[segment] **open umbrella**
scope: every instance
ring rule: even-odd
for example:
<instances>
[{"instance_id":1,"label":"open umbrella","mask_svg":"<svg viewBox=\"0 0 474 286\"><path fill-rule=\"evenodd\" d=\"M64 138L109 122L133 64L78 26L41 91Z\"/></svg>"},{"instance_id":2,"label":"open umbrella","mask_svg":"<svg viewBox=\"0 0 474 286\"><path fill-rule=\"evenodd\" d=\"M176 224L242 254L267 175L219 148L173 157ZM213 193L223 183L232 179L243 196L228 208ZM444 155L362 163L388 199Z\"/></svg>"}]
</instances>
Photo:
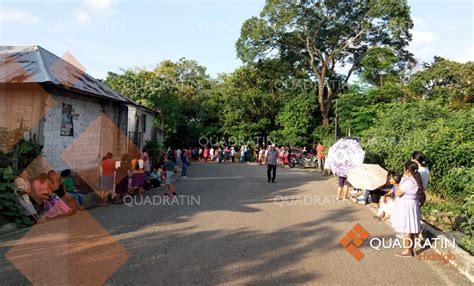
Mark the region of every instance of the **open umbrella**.
<instances>
[{"instance_id":1,"label":"open umbrella","mask_svg":"<svg viewBox=\"0 0 474 286\"><path fill-rule=\"evenodd\" d=\"M338 141L329 148L327 160L331 170L334 174L338 176L347 177L347 173L350 168L363 164L365 152L361 147L359 143L356 139L350 138L343 138Z\"/></svg>"},{"instance_id":2,"label":"open umbrella","mask_svg":"<svg viewBox=\"0 0 474 286\"><path fill-rule=\"evenodd\" d=\"M363 165L356 166L352 168L348 171L348 176L347 178L353 187L357 189L374 190L382 186L386 183L388 172L377 164L361 164Z\"/></svg>"}]
</instances>

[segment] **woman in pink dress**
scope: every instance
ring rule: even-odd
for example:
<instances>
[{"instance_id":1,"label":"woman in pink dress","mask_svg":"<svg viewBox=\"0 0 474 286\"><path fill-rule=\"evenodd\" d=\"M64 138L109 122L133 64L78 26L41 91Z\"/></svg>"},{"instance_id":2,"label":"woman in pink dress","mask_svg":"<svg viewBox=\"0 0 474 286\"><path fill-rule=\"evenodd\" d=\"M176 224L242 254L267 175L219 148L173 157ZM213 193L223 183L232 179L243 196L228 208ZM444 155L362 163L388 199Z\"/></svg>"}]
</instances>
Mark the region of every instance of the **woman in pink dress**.
<instances>
[{"instance_id":1,"label":"woman in pink dress","mask_svg":"<svg viewBox=\"0 0 474 286\"><path fill-rule=\"evenodd\" d=\"M72 214L72 210L55 194L53 192L50 185L47 174L42 173L37 180L34 181L32 185L33 188L38 197L44 198L47 194L48 198L44 200L43 205L44 203L44 217L48 219L58 218L66 216Z\"/></svg>"},{"instance_id":2,"label":"woman in pink dress","mask_svg":"<svg viewBox=\"0 0 474 286\"><path fill-rule=\"evenodd\" d=\"M411 257L415 255L415 238L417 237L420 230L420 204L419 199L424 191L421 177L418 171L418 165L414 162L410 161L405 163L403 177L396 191L397 197L394 204L394 208L392 216L392 225L397 233L401 233L403 237L403 246L404 250L399 254L395 254L400 257Z\"/></svg>"}]
</instances>

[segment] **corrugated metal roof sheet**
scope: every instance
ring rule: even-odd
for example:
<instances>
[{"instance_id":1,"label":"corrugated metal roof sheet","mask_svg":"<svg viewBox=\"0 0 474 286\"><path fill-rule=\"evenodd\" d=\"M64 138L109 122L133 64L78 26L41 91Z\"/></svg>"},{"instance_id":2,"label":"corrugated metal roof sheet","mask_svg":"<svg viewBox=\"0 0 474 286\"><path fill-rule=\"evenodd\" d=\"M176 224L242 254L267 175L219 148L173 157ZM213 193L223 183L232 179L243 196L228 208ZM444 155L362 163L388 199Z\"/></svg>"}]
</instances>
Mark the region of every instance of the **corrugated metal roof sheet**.
<instances>
[{"instance_id":1,"label":"corrugated metal roof sheet","mask_svg":"<svg viewBox=\"0 0 474 286\"><path fill-rule=\"evenodd\" d=\"M80 91L93 96L121 102L129 104L137 105L134 101L109 88L105 84L89 75L70 63L39 46L0 46L0 83L50 83L65 88Z\"/></svg>"}]
</instances>

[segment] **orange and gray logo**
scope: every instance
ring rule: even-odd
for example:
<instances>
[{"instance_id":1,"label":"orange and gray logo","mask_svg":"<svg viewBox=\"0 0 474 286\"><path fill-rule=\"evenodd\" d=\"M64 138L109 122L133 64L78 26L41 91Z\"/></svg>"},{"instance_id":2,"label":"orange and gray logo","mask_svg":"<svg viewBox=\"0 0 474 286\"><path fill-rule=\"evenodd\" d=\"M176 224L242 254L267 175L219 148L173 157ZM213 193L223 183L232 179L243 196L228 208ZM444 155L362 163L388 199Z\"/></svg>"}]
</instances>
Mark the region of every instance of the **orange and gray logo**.
<instances>
[{"instance_id":1,"label":"orange and gray logo","mask_svg":"<svg viewBox=\"0 0 474 286\"><path fill-rule=\"evenodd\" d=\"M364 255L358 248L369 238L369 234L358 222L339 242L346 250L348 252L358 261L363 260Z\"/></svg>"}]
</instances>

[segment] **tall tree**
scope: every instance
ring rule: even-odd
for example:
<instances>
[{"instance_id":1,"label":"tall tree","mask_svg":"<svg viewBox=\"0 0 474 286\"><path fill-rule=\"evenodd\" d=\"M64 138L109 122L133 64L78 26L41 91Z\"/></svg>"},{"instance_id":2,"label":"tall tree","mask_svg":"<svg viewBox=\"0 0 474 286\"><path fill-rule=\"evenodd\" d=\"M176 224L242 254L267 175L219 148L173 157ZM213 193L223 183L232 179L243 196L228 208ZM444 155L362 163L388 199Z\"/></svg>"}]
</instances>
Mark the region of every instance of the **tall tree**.
<instances>
[{"instance_id":1,"label":"tall tree","mask_svg":"<svg viewBox=\"0 0 474 286\"><path fill-rule=\"evenodd\" d=\"M396 56L402 60L412 60L412 54L404 49L412 38L409 30L414 26L410 16L410 10L405 0L357 0L351 1L329 0L267 0L265 5L259 17L252 17L245 22L241 29L241 35L236 44L238 56L245 62L257 61L266 58L278 57L290 62L293 66L297 66L306 71L307 76L317 84L318 88L316 92L323 125L329 126L329 114L332 102L336 95L344 89L351 75L356 72L360 72L361 61L371 46L382 46L391 48ZM400 66L405 62L401 61Z\"/></svg>"},{"instance_id":2,"label":"tall tree","mask_svg":"<svg viewBox=\"0 0 474 286\"><path fill-rule=\"evenodd\" d=\"M147 107L160 109L164 115L165 143L175 146L182 146L195 145L201 135L200 132L206 128L210 130L217 128L217 117L215 105L219 102L212 100L214 94L211 90L213 82L206 73L206 68L195 61L183 58L176 62L168 60L161 62L152 70L139 69L127 70L122 74L109 73L105 81L111 87Z\"/></svg>"}]
</instances>

